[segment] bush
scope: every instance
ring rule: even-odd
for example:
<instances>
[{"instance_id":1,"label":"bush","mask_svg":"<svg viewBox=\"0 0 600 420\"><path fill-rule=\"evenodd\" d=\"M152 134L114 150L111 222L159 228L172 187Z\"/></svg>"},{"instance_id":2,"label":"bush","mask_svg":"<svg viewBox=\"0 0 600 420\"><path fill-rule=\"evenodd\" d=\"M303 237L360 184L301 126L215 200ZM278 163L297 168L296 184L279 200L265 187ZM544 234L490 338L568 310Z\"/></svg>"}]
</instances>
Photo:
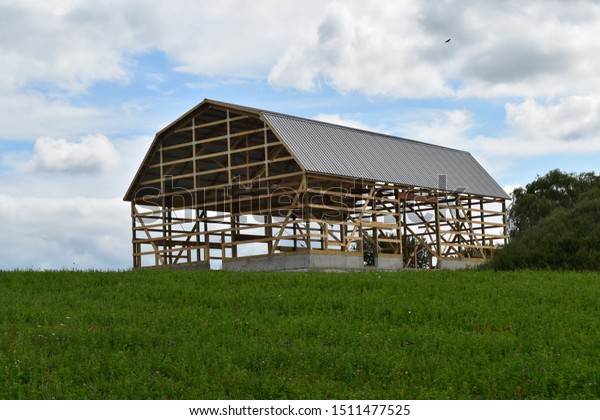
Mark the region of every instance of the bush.
<instances>
[{"instance_id":1,"label":"bush","mask_svg":"<svg viewBox=\"0 0 600 420\"><path fill-rule=\"evenodd\" d=\"M567 270L600 270L600 197L600 190L594 189L583 195L574 207L567 209L560 207L555 209L550 215L512 239L508 245L497 251L494 257L487 265L491 268L501 270L510 270L526 268L533 268Z\"/></svg>"}]
</instances>

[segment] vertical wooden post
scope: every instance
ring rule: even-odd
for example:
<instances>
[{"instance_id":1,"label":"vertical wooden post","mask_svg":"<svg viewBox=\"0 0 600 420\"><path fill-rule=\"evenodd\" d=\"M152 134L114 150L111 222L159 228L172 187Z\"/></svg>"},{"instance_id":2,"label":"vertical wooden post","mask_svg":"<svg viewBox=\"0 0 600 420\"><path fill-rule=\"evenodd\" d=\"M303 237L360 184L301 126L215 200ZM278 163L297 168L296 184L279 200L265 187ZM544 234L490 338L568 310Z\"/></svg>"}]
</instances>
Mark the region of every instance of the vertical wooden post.
<instances>
[{"instance_id":1,"label":"vertical wooden post","mask_svg":"<svg viewBox=\"0 0 600 420\"><path fill-rule=\"evenodd\" d=\"M296 201L297 203L301 203L301 218L305 223L305 233L307 249L310 254L312 247L312 222L310 222L313 218L312 208L308 207L308 203L309 197L304 191L308 190L309 186L308 180L305 173L304 174L300 183L299 188L302 192L300 197ZM300 190L296 193L300 195ZM308 214L306 213L308 208Z\"/></svg>"},{"instance_id":2,"label":"vertical wooden post","mask_svg":"<svg viewBox=\"0 0 600 420\"><path fill-rule=\"evenodd\" d=\"M164 156L162 144L159 149L160 175L161 195L162 193L161 204L162 239L163 255L162 260L165 265L167 261L166 245L167 241L167 231L166 208L166 187L164 171ZM156 255L156 265L158 265L158 255Z\"/></svg>"},{"instance_id":3,"label":"vertical wooden post","mask_svg":"<svg viewBox=\"0 0 600 420\"><path fill-rule=\"evenodd\" d=\"M377 193L377 188L375 184L372 190L372 195L370 199L371 201L371 221L373 225L371 232L372 232L373 245L374 259L378 258L379 250L378 230L376 225L378 220L377 214L375 213L376 209L376 201L375 197Z\"/></svg>"},{"instance_id":4,"label":"vertical wooden post","mask_svg":"<svg viewBox=\"0 0 600 420\"><path fill-rule=\"evenodd\" d=\"M347 220L347 214L344 218L340 217L340 250L346 252L349 250L346 248L347 232L346 234L347 228L346 222ZM341 181L339 183L339 191L341 197L346 192ZM342 212L345 212L346 208L346 202L342 197L342 202L344 203Z\"/></svg>"},{"instance_id":5,"label":"vertical wooden post","mask_svg":"<svg viewBox=\"0 0 600 420\"><path fill-rule=\"evenodd\" d=\"M402 222L403 228L402 243L403 247L402 250L403 254L402 255L403 261L405 261L404 266L406 267L410 261L410 260L407 261L403 258L405 258L405 253L408 258L408 249L407 226L407 211L406 200L409 198L406 198L402 206Z\"/></svg>"},{"instance_id":6,"label":"vertical wooden post","mask_svg":"<svg viewBox=\"0 0 600 420\"><path fill-rule=\"evenodd\" d=\"M263 217L265 225L265 236L270 239L267 243L268 254L273 254L274 250L273 249L273 240L272 217L269 213Z\"/></svg>"},{"instance_id":7,"label":"vertical wooden post","mask_svg":"<svg viewBox=\"0 0 600 420\"><path fill-rule=\"evenodd\" d=\"M485 211L484 204L484 199L480 197L480 201L479 205L480 213L481 235L481 245L486 246L487 239L486 235L485 218L484 209ZM482 248L482 254L485 258L486 254L486 248Z\"/></svg>"},{"instance_id":8,"label":"vertical wooden post","mask_svg":"<svg viewBox=\"0 0 600 420\"><path fill-rule=\"evenodd\" d=\"M196 261L201 262L200 235L200 220L199 222L200 215L198 199L198 190L197 175L198 171L197 164L197 148L196 125L196 118L192 118L192 166L193 186L193 190L191 208L192 211L195 216L193 227L195 230L196 236L195 247ZM190 257L190 263L191 261L191 255Z\"/></svg>"},{"instance_id":9,"label":"vertical wooden post","mask_svg":"<svg viewBox=\"0 0 600 420\"><path fill-rule=\"evenodd\" d=\"M135 254L139 253L138 249L138 245L140 245L136 243L137 236L136 225L136 216L137 214L134 201L132 201L131 204L132 231L132 250L133 264L133 268L139 268L141 265L139 261L141 258L141 256Z\"/></svg>"},{"instance_id":10,"label":"vertical wooden post","mask_svg":"<svg viewBox=\"0 0 600 420\"><path fill-rule=\"evenodd\" d=\"M250 180L250 151L246 149L245 155L246 175L246 180ZM245 148L247 149L249 146L249 137L247 134L245 137Z\"/></svg>"},{"instance_id":11,"label":"vertical wooden post","mask_svg":"<svg viewBox=\"0 0 600 420\"><path fill-rule=\"evenodd\" d=\"M474 246L476 245L474 232L473 227L473 222L472 224L473 217L471 209L472 209L472 200L470 194L467 200L467 207L469 210L464 211L466 224L465 228L468 229L467 225L471 227L469 234L469 238L468 245L469 245L467 257L473 257L477 255L474 253L475 249ZM481 247L480 250L481 252Z\"/></svg>"},{"instance_id":12,"label":"vertical wooden post","mask_svg":"<svg viewBox=\"0 0 600 420\"><path fill-rule=\"evenodd\" d=\"M264 131L264 145L265 169L264 173L267 178L270 176L269 167L269 156L268 135L268 127L265 122L263 122L264 126L263 125ZM268 182L267 185L267 189L270 193L271 192L270 187L270 182Z\"/></svg>"},{"instance_id":13,"label":"vertical wooden post","mask_svg":"<svg viewBox=\"0 0 600 420\"><path fill-rule=\"evenodd\" d=\"M397 241L398 241L396 245L397 249L397 253L403 258L403 251L402 240L403 242L402 233L401 211L400 200L400 194L398 188L394 188L394 196L395 200L394 207L395 207L394 211L395 215L394 215L396 222L397 227L396 228L396 237ZM403 263L404 266L404 260Z\"/></svg>"},{"instance_id":14,"label":"vertical wooden post","mask_svg":"<svg viewBox=\"0 0 600 420\"><path fill-rule=\"evenodd\" d=\"M204 210L204 215L203 213L204 220L203 224L205 234L204 235L204 261L208 263L210 263L210 234L206 233L207 231L208 233L208 224L207 219L208 215L206 210Z\"/></svg>"},{"instance_id":15,"label":"vertical wooden post","mask_svg":"<svg viewBox=\"0 0 600 420\"><path fill-rule=\"evenodd\" d=\"M237 246L236 242L237 242L236 236L239 236L239 217L237 216L231 216L231 222L232 226L231 235L231 240L234 244L232 247L232 256L233 258L237 258L238 254Z\"/></svg>"},{"instance_id":16,"label":"vertical wooden post","mask_svg":"<svg viewBox=\"0 0 600 420\"><path fill-rule=\"evenodd\" d=\"M506 201L502 199L502 212L503 228L504 240L503 238L504 245L507 245L508 241L508 229L507 222L506 205Z\"/></svg>"},{"instance_id":17,"label":"vertical wooden post","mask_svg":"<svg viewBox=\"0 0 600 420\"><path fill-rule=\"evenodd\" d=\"M271 199L270 195L273 192L271 188L271 181L266 181L266 189L268 197L267 196L266 202L269 207L269 213L265 215L263 219L265 224L265 237L270 238L267 244L268 254L274 254L273 241L273 233L272 224L273 219L270 213L271 209ZM268 132L268 127L265 120L263 123L264 134L263 136L264 146L264 173L267 178L270 176L269 159ZM259 179L259 187L262 186L262 181L261 183ZM266 209L260 209L259 207L259 211L268 210ZM259 203L260 206L260 200Z\"/></svg>"},{"instance_id":18,"label":"vertical wooden post","mask_svg":"<svg viewBox=\"0 0 600 420\"><path fill-rule=\"evenodd\" d=\"M195 230L196 234L195 236L196 238L196 242L195 246L196 250L196 261L198 262L202 261L201 252L200 229L201 231L200 224L200 211L197 207L192 210L195 214L195 224L194 224L196 231Z\"/></svg>"},{"instance_id":19,"label":"vertical wooden post","mask_svg":"<svg viewBox=\"0 0 600 420\"><path fill-rule=\"evenodd\" d=\"M228 108L226 111L226 128L227 150L227 162L228 184L230 188L224 191L231 191L231 197L233 200L233 186L232 163L231 136L231 129L230 112ZM228 221L229 225L230 240L233 241L233 230L234 222L231 214L232 204L230 201L229 208L223 208L225 213L229 213ZM222 242L222 253L221 258L225 260L226 254L226 247L224 247L226 235L224 231L221 238ZM227 194L226 192L223 199L227 200ZM234 251L232 247L232 257ZM225 202L223 206L226 206Z\"/></svg>"},{"instance_id":20,"label":"vertical wooden post","mask_svg":"<svg viewBox=\"0 0 600 420\"><path fill-rule=\"evenodd\" d=\"M226 111L226 130L227 148L227 162L228 170L227 168L228 176L228 185L232 185L233 182L232 177L232 169L231 144L231 140L230 113L228 108Z\"/></svg>"},{"instance_id":21,"label":"vertical wooden post","mask_svg":"<svg viewBox=\"0 0 600 420\"><path fill-rule=\"evenodd\" d=\"M292 232L294 237L293 240L293 250L296 251L297 249L297 240L296 236L298 231L298 224L294 221L292 224Z\"/></svg>"},{"instance_id":22,"label":"vertical wooden post","mask_svg":"<svg viewBox=\"0 0 600 420\"><path fill-rule=\"evenodd\" d=\"M456 210L455 208L456 216L455 216L457 223L459 233L462 232L457 235L457 248L458 256L459 260L463 260L463 254L462 250L463 248L461 245L463 241L464 223L464 215L462 219L459 219L459 206L462 207L462 203L458 203L460 198L458 195L456 198Z\"/></svg>"},{"instance_id":23,"label":"vertical wooden post","mask_svg":"<svg viewBox=\"0 0 600 420\"><path fill-rule=\"evenodd\" d=\"M435 211L435 234L436 244L435 248L437 253L437 257L438 265L442 255L442 251L440 225L440 209L439 202L440 198L437 193L434 207ZM430 269L431 267L431 261L430 259Z\"/></svg>"},{"instance_id":24,"label":"vertical wooden post","mask_svg":"<svg viewBox=\"0 0 600 420\"><path fill-rule=\"evenodd\" d=\"M172 217L173 213L172 206L172 197L167 200L171 202L167 204L168 206L168 212L166 213L167 219L167 232L164 243L165 261L168 261L168 265L173 263L172 237L172 224L173 226Z\"/></svg>"}]
</instances>

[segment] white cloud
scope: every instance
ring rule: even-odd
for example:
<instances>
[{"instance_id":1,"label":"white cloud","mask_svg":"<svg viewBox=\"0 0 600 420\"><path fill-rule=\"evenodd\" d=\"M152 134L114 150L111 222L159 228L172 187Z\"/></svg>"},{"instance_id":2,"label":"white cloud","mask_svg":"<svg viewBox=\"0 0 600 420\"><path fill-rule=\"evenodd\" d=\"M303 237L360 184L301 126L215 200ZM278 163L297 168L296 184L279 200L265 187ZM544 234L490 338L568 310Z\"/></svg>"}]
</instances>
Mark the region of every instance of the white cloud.
<instances>
[{"instance_id":1,"label":"white cloud","mask_svg":"<svg viewBox=\"0 0 600 420\"><path fill-rule=\"evenodd\" d=\"M588 139L600 141L600 95L595 94L586 96L572 96L546 104L542 104L532 99L527 99L519 104L506 104L506 110L507 123L522 136L532 139L560 140L568 143Z\"/></svg>"},{"instance_id":2,"label":"white cloud","mask_svg":"<svg viewBox=\"0 0 600 420\"><path fill-rule=\"evenodd\" d=\"M434 39L425 35L415 22L419 10L413 2L333 2L317 26L307 28L295 43L291 44L279 58L269 75L269 80L272 84L306 90L313 90L321 78L341 92L359 91L368 95L417 97L434 96L445 96L451 93L437 68L422 58L432 48L439 48Z\"/></svg>"},{"instance_id":3,"label":"white cloud","mask_svg":"<svg viewBox=\"0 0 600 420\"><path fill-rule=\"evenodd\" d=\"M556 154L577 155L600 152L600 95L594 94L585 96L571 96L556 100L544 101L528 98L516 103L506 103L505 108L505 129L496 135L474 135L470 132L478 125L477 114L464 110L425 110L408 123L399 124L393 131L402 136L441 145L470 151L489 166L497 171L508 168L508 160L525 159L529 157Z\"/></svg>"},{"instance_id":4,"label":"white cloud","mask_svg":"<svg viewBox=\"0 0 600 420\"><path fill-rule=\"evenodd\" d=\"M3 81L1 86L12 88L36 81L50 82L60 88L75 92L83 90L92 82L98 80L126 80L127 74L123 67L124 61L123 52L125 48L136 51L136 45L125 40L132 31L120 24L117 18L94 22L90 17L78 12L78 2L18 2L4 2L0 6L0 49L0 66L3 70ZM102 10L102 3L96 3L95 7Z\"/></svg>"},{"instance_id":5,"label":"white cloud","mask_svg":"<svg viewBox=\"0 0 600 420\"><path fill-rule=\"evenodd\" d=\"M510 185L505 185L502 187L505 191L507 194L512 195L513 191L518 188L522 187L524 185L518 184L508 184Z\"/></svg>"},{"instance_id":6,"label":"white cloud","mask_svg":"<svg viewBox=\"0 0 600 420\"><path fill-rule=\"evenodd\" d=\"M461 12L451 14L443 28L457 33L455 55L447 63L451 77L463 80L465 86L456 93L460 96L477 96L481 97L508 96L543 97L588 92L596 87L599 82L597 69L600 64L600 58L588 53L600 47L600 40L594 36L600 14L600 3L592 1L533 1L525 3L516 1L496 2L480 2L472 7L466 7L467 1L462 1L451 7ZM435 31L436 20L428 20L434 15L428 13L423 24L431 31Z\"/></svg>"},{"instance_id":7,"label":"white cloud","mask_svg":"<svg viewBox=\"0 0 600 420\"><path fill-rule=\"evenodd\" d=\"M122 198L152 140L149 136L115 141L114 146L121 157L111 170L87 174L89 176L73 176L73 172L38 172L18 170L27 162L33 162L32 155L18 157L22 160L10 166L2 158L0 169L3 181L0 193L0 231L4 240L2 257L0 255L0 269L25 268L50 269L71 268L83 269L92 268L108 269L125 268L131 267L131 224L129 203L123 202Z\"/></svg>"},{"instance_id":8,"label":"white cloud","mask_svg":"<svg viewBox=\"0 0 600 420\"><path fill-rule=\"evenodd\" d=\"M152 139L148 135L134 138L114 140L111 145L117 150L118 160L107 170L98 170L94 172L79 172L71 170L57 171L42 170L41 168L36 168L35 151L25 151L8 153L0 156L0 171L3 181L1 186L0 193L15 196L28 196L40 198L68 198L76 196L96 198L107 198L124 195L140 164L147 151Z\"/></svg>"},{"instance_id":9,"label":"white cloud","mask_svg":"<svg viewBox=\"0 0 600 420\"><path fill-rule=\"evenodd\" d=\"M98 130L107 124L107 114L94 106L77 106L70 104L68 100L62 99L49 98L39 93L24 93L6 92L0 96L0 139L23 140L46 136L80 135L91 130Z\"/></svg>"},{"instance_id":10,"label":"white cloud","mask_svg":"<svg viewBox=\"0 0 600 420\"><path fill-rule=\"evenodd\" d=\"M323 3L316 0L304 1L301 8L292 2L283 3L277 0L200 2L192 0L180 0L167 3L161 0L108 0L101 2L64 1L60 2L5 1L0 4L0 67L4 70L0 88L22 87L32 82L44 82L73 93L83 92L94 82L103 80L127 82L131 77L130 68L135 65L135 54L153 51L164 52L173 62L173 66L181 71L193 74L260 78L264 75L294 34L302 30Z\"/></svg>"},{"instance_id":11,"label":"white cloud","mask_svg":"<svg viewBox=\"0 0 600 420\"><path fill-rule=\"evenodd\" d=\"M130 225L128 205L119 198L99 199L78 196L65 198L20 197L12 195L0 195L0 217L3 235L3 252L0 258L0 269L26 268L43 269L55 269L66 268L87 269L91 268L104 269L127 268L131 266Z\"/></svg>"},{"instance_id":12,"label":"white cloud","mask_svg":"<svg viewBox=\"0 0 600 420\"><path fill-rule=\"evenodd\" d=\"M144 6L143 18L151 20L156 24L147 27L147 36L154 40L155 46L166 52L178 62L178 70L195 74L244 78L262 78L277 56L296 33L302 32L306 24L310 24L322 6L322 1L312 0L304 1L300 7L296 2L275 0L262 0L254 2L238 1L200 2L189 0L179 2L178 6L160 1L154 1L151 6ZM139 14L138 7L130 12Z\"/></svg>"},{"instance_id":13,"label":"white cloud","mask_svg":"<svg viewBox=\"0 0 600 420\"><path fill-rule=\"evenodd\" d=\"M408 125L404 125L399 129L403 132L402 136L434 144L461 149L467 148L466 141L469 137L469 132L475 125L473 113L463 110L428 110L422 112L419 117L420 121L416 121Z\"/></svg>"},{"instance_id":14,"label":"white cloud","mask_svg":"<svg viewBox=\"0 0 600 420\"><path fill-rule=\"evenodd\" d=\"M563 95L573 92L583 93L596 88L600 80L600 57L589 52L600 48L600 40L596 35L600 4L592 1L562 2L531 1L526 4L516 1L474 2L459 0L439 2L366 2L352 1L331 3L325 15L313 26L308 26L285 51L271 70L269 79L274 85L312 91L323 81L342 92L359 91L369 96L414 97L470 97ZM443 41L452 38L448 44Z\"/></svg>"},{"instance_id":15,"label":"white cloud","mask_svg":"<svg viewBox=\"0 0 600 420\"><path fill-rule=\"evenodd\" d=\"M511 103L506 104L506 112L507 134L496 137L481 137L474 139L473 145L491 155L502 156L510 156L522 158L550 154L570 154L574 155L600 152L600 95L595 94L586 96L569 96L558 101L542 102L529 98L517 104Z\"/></svg>"},{"instance_id":16,"label":"white cloud","mask_svg":"<svg viewBox=\"0 0 600 420\"><path fill-rule=\"evenodd\" d=\"M597 1L495 1L474 3L464 0L429 2L415 0L366 2L357 0L339 1L305 1L300 8L296 2L275 0L202 2L183 0L168 2L157 0L107 0L103 2L56 1L52 2L5 1L0 4L0 66L3 70L0 91L40 82L73 92L81 92L98 80L128 82L137 54L152 51L164 52L178 70L192 74L229 79L268 79L275 86L312 90L326 83L341 92L357 91L370 96L408 97L475 97L500 96L539 97L586 93L600 84L600 56L589 53L600 48L600 38L596 36L600 5Z\"/></svg>"},{"instance_id":17,"label":"white cloud","mask_svg":"<svg viewBox=\"0 0 600 420\"><path fill-rule=\"evenodd\" d=\"M314 120L320 121L332 124L355 128L363 130L372 131L377 131L372 128L358 120L353 118L350 118L336 114L321 113L313 117Z\"/></svg>"},{"instance_id":18,"label":"white cloud","mask_svg":"<svg viewBox=\"0 0 600 420\"><path fill-rule=\"evenodd\" d=\"M89 173L100 172L114 167L119 162L119 154L117 150L107 137L100 135L89 135L75 142L71 142L64 139L54 139L46 137L40 138L35 142L34 150L34 154L31 164L33 170L48 172L85 172Z\"/></svg>"}]
</instances>

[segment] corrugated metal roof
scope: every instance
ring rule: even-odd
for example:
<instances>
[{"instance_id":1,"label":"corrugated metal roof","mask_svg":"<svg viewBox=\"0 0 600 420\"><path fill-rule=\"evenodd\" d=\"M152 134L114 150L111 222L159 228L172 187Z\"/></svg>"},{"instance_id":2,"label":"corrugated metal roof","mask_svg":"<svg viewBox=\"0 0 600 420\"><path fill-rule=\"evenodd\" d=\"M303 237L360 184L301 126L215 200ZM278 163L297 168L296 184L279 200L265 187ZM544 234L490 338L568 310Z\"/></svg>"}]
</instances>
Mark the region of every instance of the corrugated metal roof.
<instances>
[{"instance_id":1,"label":"corrugated metal roof","mask_svg":"<svg viewBox=\"0 0 600 420\"><path fill-rule=\"evenodd\" d=\"M447 175L447 190L454 191L460 189L473 194L509 199L508 195L476 160L469 152L458 150L406 139L266 111L259 111L280 138L285 143L307 171L387 182L434 189L439 189L439 175Z\"/></svg>"},{"instance_id":2,"label":"corrugated metal roof","mask_svg":"<svg viewBox=\"0 0 600 420\"><path fill-rule=\"evenodd\" d=\"M439 175L447 175L447 191L454 191L461 189L469 193L485 196L510 199L508 195L473 157L470 153L463 151L396 137L277 113L269 111L206 99L157 134L133 180L124 199L130 202L147 166L153 151L162 140L162 136L206 106L216 106L235 109L262 117L273 129L307 171L363 179L387 182L410 186L439 189Z\"/></svg>"}]
</instances>

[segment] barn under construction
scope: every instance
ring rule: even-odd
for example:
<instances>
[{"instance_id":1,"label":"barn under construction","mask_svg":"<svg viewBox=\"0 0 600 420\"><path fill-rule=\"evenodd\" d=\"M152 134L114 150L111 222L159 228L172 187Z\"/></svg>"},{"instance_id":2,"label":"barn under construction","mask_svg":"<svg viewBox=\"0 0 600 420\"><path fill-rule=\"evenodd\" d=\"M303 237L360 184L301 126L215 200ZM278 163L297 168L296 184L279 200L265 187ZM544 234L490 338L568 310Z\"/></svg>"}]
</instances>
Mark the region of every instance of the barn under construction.
<instances>
[{"instance_id":1,"label":"barn under construction","mask_svg":"<svg viewBox=\"0 0 600 420\"><path fill-rule=\"evenodd\" d=\"M429 268L460 267L490 258L497 246L506 243L506 193L468 152L347 127L206 99L156 135L124 198L131 203L133 267L185 267L198 269L221 266L229 270L274 270L279 271Z\"/></svg>"}]
</instances>

